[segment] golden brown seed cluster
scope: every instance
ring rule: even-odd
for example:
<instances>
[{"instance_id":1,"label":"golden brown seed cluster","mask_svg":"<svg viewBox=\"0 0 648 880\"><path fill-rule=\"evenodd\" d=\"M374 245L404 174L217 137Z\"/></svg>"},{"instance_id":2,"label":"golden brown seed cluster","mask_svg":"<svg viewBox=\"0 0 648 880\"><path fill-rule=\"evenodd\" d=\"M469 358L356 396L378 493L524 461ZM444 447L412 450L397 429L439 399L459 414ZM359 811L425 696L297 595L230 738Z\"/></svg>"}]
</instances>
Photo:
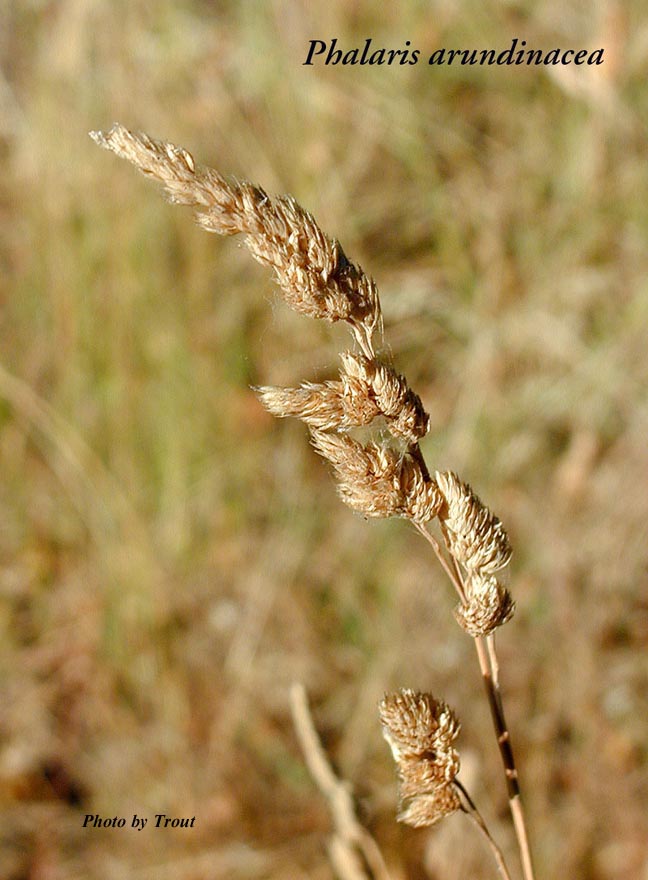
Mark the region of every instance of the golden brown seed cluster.
<instances>
[{"instance_id":1,"label":"golden brown seed cluster","mask_svg":"<svg viewBox=\"0 0 648 880\"><path fill-rule=\"evenodd\" d=\"M299 312L333 322L346 321L362 353L344 352L339 381L303 384L298 388L258 388L260 399L274 415L299 417L317 431L340 432L369 423L380 415L394 437L414 447L429 429L429 419L418 396L409 387L405 379L376 357L372 337L381 324L380 302L374 281L347 259L339 243L325 235L312 217L290 197L271 197L258 186L245 182L229 182L214 170L198 168L188 151L115 125L108 133L94 132L91 137L100 145L133 163L141 172L160 181L173 202L192 206L203 229L226 235L242 233L253 257L272 268L287 303ZM340 494L351 506L370 516L410 515L418 521L435 513L436 490L426 488L429 479L409 456L385 447L341 443L345 450L344 460L336 453L334 467L341 476L356 472L365 481L354 488L346 482L340 486ZM323 455L336 444L316 438L315 445ZM420 499L413 496L417 486L423 491Z\"/></svg>"},{"instance_id":2,"label":"golden brown seed cluster","mask_svg":"<svg viewBox=\"0 0 648 880\"><path fill-rule=\"evenodd\" d=\"M242 234L253 257L271 269L288 305L299 312L331 322L342 321L348 325L359 351L342 353L339 379L289 388L262 387L255 389L264 405L273 415L298 417L308 425L315 450L332 464L342 501L368 517L406 516L424 533L424 524L438 517L446 548L455 561L456 585L463 600L454 613L459 623L473 638L487 635L511 618L515 603L494 575L510 560L511 550L503 524L453 472L439 473L431 479L418 445L429 429L429 418L418 396L410 389L405 378L377 357L372 337L383 326L376 283L346 257L338 241L325 235L311 215L289 196L272 197L253 183L228 181L213 169L197 167L188 151L115 125L108 133L92 132L93 139L162 184L171 201L193 207L199 224L208 231L224 235ZM382 699L380 710L384 735L391 747L400 774L401 820L413 826L430 825L461 807L454 780L460 763L454 744L460 725L448 706L427 694L405 690ZM380 418L393 440L361 444L348 433L353 429L371 424Z\"/></svg>"},{"instance_id":3,"label":"golden brown seed cluster","mask_svg":"<svg viewBox=\"0 0 648 880\"><path fill-rule=\"evenodd\" d=\"M208 231L225 235L244 234L249 251L261 263L270 266L288 304L299 312L329 321L347 321L363 349L382 320L375 282L347 259L339 243L324 234L311 215L289 196L272 198L260 187L248 182L227 181L216 170L197 167L191 154L175 145L154 140L144 134L133 133L118 124L107 132L92 132L91 136L100 145L134 164L141 172L162 184L172 202L193 207L199 224Z\"/></svg>"},{"instance_id":4,"label":"golden brown seed cluster","mask_svg":"<svg viewBox=\"0 0 648 880\"><path fill-rule=\"evenodd\" d=\"M452 554L468 571L492 574L506 566L511 556L511 548L502 523L480 500L469 485L465 484L453 472L437 473L436 478L446 502L440 517L448 535L449 547Z\"/></svg>"},{"instance_id":5,"label":"golden brown seed cluster","mask_svg":"<svg viewBox=\"0 0 648 880\"><path fill-rule=\"evenodd\" d=\"M374 443L363 445L346 434L312 431L313 448L333 465L340 496L349 506L367 516L374 517L404 516L416 522L426 522L436 516L442 500L435 483L426 479L418 462L409 455L403 455L391 447Z\"/></svg>"},{"instance_id":6,"label":"golden brown seed cluster","mask_svg":"<svg viewBox=\"0 0 648 880\"><path fill-rule=\"evenodd\" d=\"M436 481L445 502L439 512L439 519L442 525L448 548L454 558L466 570L465 587L466 602L459 605L455 611L456 620L472 636L488 635L512 617L516 606L507 589L498 582L493 574L506 566L511 559L511 549L507 535L501 522L480 500L468 484L463 483L453 472L436 473Z\"/></svg>"},{"instance_id":7,"label":"golden brown seed cluster","mask_svg":"<svg viewBox=\"0 0 648 880\"><path fill-rule=\"evenodd\" d=\"M466 587L467 603L457 605L455 612L455 617L464 630L473 637L488 635L498 627L510 620L515 610L515 604L508 590L500 584L494 576L484 576L474 573L467 582Z\"/></svg>"},{"instance_id":8,"label":"golden brown seed cluster","mask_svg":"<svg viewBox=\"0 0 648 880\"><path fill-rule=\"evenodd\" d=\"M453 473L439 473L431 480L417 445L429 429L429 418L418 396L410 389L405 378L375 355L373 337L382 320L376 283L346 257L338 241L327 237L312 217L290 196L272 197L250 182L228 181L211 168L199 168L186 150L115 125L108 133L92 132L93 140L135 165L141 172L162 184L172 202L192 206L203 229L225 235L242 234L254 258L271 268L287 303L299 312L333 322L346 321L361 351L341 353L341 368L338 380L289 388L261 387L256 390L262 402L274 415L300 417L310 428L315 449L332 464L342 500L367 517L403 516L421 525L439 515L447 548L465 572L465 601L456 611L457 620L472 635L486 635L510 618L515 607L508 593L492 576L509 562L511 550L502 524ZM350 429L371 424L378 417L404 449L385 442L362 445L347 434Z\"/></svg>"},{"instance_id":9,"label":"golden brown seed cluster","mask_svg":"<svg viewBox=\"0 0 648 880\"><path fill-rule=\"evenodd\" d=\"M444 702L437 700L429 694L405 689L398 693L385 695L379 706L383 734L390 747L399 772L401 809L399 815L400 821L416 827L431 825L460 808L460 802L453 782L459 770L459 756L453 745L460 730L460 724L452 711Z\"/></svg>"}]
</instances>

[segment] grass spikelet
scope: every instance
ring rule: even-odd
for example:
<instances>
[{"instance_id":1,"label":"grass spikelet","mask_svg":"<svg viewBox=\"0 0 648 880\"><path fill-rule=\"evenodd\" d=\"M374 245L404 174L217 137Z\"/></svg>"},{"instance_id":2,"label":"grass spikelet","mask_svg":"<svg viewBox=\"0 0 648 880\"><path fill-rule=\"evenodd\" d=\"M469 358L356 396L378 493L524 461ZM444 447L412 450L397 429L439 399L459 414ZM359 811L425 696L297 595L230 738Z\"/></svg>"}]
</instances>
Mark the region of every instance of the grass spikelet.
<instances>
[{"instance_id":1,"label":"grass spikelet","mask_svg":"<svg viewBox=\"0 0 648 880\"><path fill-rule=\"evenodd\" d=\"M391 747L394 759L398 762L405 758L417 757L426 752L433 752L439 749L446 750L459 734L461 726L453 711L442 701L436 699L428 693L416 692L410 689L402 689L397 694L385 694L379 706L379 710L384 736Z\"/></svg>"},{"instance_id":2,"label":"grass spikelet","mask_svg":"<svg viewBox=\"0 0 648 880\"><path fill-rule=\"evenodd\" d=\"M429 418L419 397L409 387L405 379L396 373L393 368L361 354L342 352L342 368L339 381L328 381L320 384L304 383L298 388L259 387L254 389L266 408L277 417L297 417L312 427L324 430L343 430L370 424L377 416L382 415L391 434L413 445L429 431Z\"/></svg>"},{"instance_id":3,"label":"grass spikelet","mask_svg":"<svg viewBox=\"0 0 648 880\"><path fill-rule=\"evenodd\" d=\"M385 695L379 706L383 735L390 746L399 774L401 803L407 804L399 813L399 820L416 827L432 824L460 808L460 802L453 784L460 767L459 756L453 744L460 731L460 723L452 711L443 701L437 700L430 694L404 689L398 693Z\"/></svg>"},{"instance_id":4,"label":"grass spikelet","mask_svg":"<svg viewBox=\"0 0 648 880\"><path fill-rule=\"evenodd\" d=\"M397 816L397 820L414 828L427 827L435 824L445 817L454 814L461 806L459 797L454 787L446 785L438 788L431 793L421 794L401 806Z\"/></svg>"},{"instance_id":5,"label":"grass spikelet","mask_svg":"<svg viewBox=\"0 0 648 880\"><path fill-rule=\"evenodd\" d=\"M381 363L376 359L345 352L341 357L347 377L356 379L365 386L364 393L374 401L379 411L387 421L387 427L394 436L405 440L411 444L415 444L426 435L429 429L429 418L419 397L409 387L405 378L397 373L391 366Z\"/></svg>"},{"instance_id":6,"label":"grass spikelet","mask_svg":"<svg viewBox=\"0 0 648 880\"><path fill-rule=\"evenodd\" d=\"M365 445L344 434L335 434L312 430L312 442L315 450L332 464L338 483L338 491L343 501L355 510L369 517L403 516L419 523L427 522L435 516L442 502L442 498L435 484L427 481L418 461L408 455L404 455L388 445L371 442Z\"/></svg>"},{"instance_id":7,"label":"grass spikelet","mask_svg":"<svg viewBox=\"0 0 648 880\"><path fill-rule=\"evenodd\" d=\"M277 417L297 417L311 427L322 430L336 429L341 430L369 424L378 413L378 409L362 395L353 394L351 388L338 381L329 381L321 384L305 383L296 388L284 388L263 386L254 389L266 409Z\"/></svg>"},{"instance_id":8,"label":"grass spikelet","mask_svg":"<svg viewBox=\"0 0 648 880\"><path fill-rule=\"evenodd\" d=\"M372 442L364 445L346 435L312 431L312 443L315 450L332 464L338 483L338 491L343 501L355 510L369 517L387 517L398 515L403 508L404 496L401 486L401 457L397 451L387 446Z\"/></svg>"},{"instance_id":9,"label":"grass spikelet","mask_svg":"<svg viewBox=\"0 0 648 880\"><path fill-rule=\"evenodd\" d=\"M478 572L482 574L493 574L506 566L510 560L512 552L506 532L501 522L480 500L468 484L464 483L452 472L436 473L437 483L446 503L439 515L448 535L448 547L454 558L470 572Z\"/></svg>"},{"instance_id":10,"label":"grass spikelet","mask_svg":"<svg viewBox=\"0 0 648 880\"><path fill-rule=\"evenodd\" d=\"M498 627L509 621L513 616L515 609L515 604L508 590L500 584L494 576L483 576L479 574L475 574L468 580L466 594L467 604L459 604L455 610L455 616L458 622L467 633L473 637L489 635Z\"/></svg>"}]
</instances>

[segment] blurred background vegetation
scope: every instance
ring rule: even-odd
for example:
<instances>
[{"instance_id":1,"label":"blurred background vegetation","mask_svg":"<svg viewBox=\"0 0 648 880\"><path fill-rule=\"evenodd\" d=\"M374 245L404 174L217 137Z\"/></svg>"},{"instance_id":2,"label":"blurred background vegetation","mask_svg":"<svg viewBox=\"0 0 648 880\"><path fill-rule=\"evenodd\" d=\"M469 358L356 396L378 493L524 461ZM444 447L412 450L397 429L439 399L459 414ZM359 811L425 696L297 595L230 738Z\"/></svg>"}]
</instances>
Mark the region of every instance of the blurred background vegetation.
<instances>
[{"instance_id":1,"label":"blurred background vegetation","mask_svg":"<svg viewBox=\"0 0 648 880\"><path fill-rule=\"evenodd\" d=\"M0 732L0 875L8 880L91 878L329 878L324 845L331 821L304 769L288 716L287 688L294 679L305 682L329 754L358 795L360 813L386 853L396 878L493 878L494 866L461 815L426 833L395 824L395 773L377 722L376 705L385 688L427 688L452 703L462 719L463 775L499 839L511 846L505 796L471 645L452 619L453 596L425 543L403 522L366 522L343 507L301 424L274 421L264 413L248 386L332 377L346 334L288 312L265 273L235 241L205 234L128 166L96 148L86 132L118 122L189 148L197 160L296 197L380 284L390 353L431 412L432 430L423 447L430 467L456 470L505 521L516 550L509 577L519 611L499 637L507 708L523 779L540 879L629 880L648 878L648 541L648 360L646 354L648 311L648 20L642 0L355 2L160 0L5 0L0 7L0 457ZM537 48L605 48L605 65L596 68L456 67L302 67L309 39L337 39L342 46L420 47L507 48L514 35ZM192 830L83 830L83 815L161 814L197 817Z\"/></svg>"}]
</instances>

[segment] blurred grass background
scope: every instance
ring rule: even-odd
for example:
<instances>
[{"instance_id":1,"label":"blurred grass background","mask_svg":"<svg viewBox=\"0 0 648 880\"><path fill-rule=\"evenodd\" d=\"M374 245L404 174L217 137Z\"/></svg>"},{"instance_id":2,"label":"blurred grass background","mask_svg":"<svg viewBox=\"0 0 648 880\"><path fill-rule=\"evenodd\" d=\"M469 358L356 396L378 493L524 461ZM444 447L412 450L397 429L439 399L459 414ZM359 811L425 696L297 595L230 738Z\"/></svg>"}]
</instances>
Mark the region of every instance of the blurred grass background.
<instances>
[{"instance_id":1,"label":"blurred grass background","mask_svg":"<svg viewBox=\"0 0 648 880\"><path fill-rule=\"evenodd\" d=\"M75 878L330 878L324 847L330 818L303 767L288 717L287 688L295 678L306 683L329 754L357 792L362 817L382 846L397 878L492 878L495 870L467 822L457 816L427 833L395 825L395 774L377 723L376 702L388 687L425 688L448 700L463 719L464 778L505 847L511 843L504 792L471 645L451 620L451 591L423 542L401 522L364 522L338 503L327 467L311 452L303 426L267 417L248 388L251 383L291 383L333 375L345 334L287 312L267 275L236 242L206 235L129 167L95 147L86 133L116 121L189 148L197 160L296 197L380 284L390 351L431 412L432 430L423 447L431 467L457 470L504 520L516 550L509 577L519 612L499 636L506 704L524 784L539 878L648 878L648 575L648 360L648 163L648 21L642 0L354 3L79 0L6 0L0 7L0 345L0 697L0 875L8 880ZM345 46L405 47L507 48L514 35L535 47L606 48L603 67L562 69L427 67L302 67L309 39L335 37ZM83 815L161 814L197 817L193 830L83 830Z\"/></svg>"}]
</instances>

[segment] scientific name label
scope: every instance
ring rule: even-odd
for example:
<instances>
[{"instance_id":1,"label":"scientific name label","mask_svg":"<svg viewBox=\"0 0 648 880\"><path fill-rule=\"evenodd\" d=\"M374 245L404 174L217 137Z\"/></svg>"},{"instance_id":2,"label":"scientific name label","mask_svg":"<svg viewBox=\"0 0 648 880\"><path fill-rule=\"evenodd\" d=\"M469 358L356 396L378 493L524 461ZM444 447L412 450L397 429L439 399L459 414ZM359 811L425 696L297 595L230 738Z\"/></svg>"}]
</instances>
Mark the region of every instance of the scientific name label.
<instances>
[{"instance_id":1,"label":"scientific name label","mask_svg":"<svg viewBox=\"0 0 648 880\"><path fill-rule=\"evenodd\" d=\"M433 66L447 65L462 66L508 66L593 65L604 64L604 49L568 48L553 47L545 49L527 47L527 41L516 37L507 48L498 50L494 48L438 48L428 55L418 48L412 48L411 40L406 40L403 47L398 49L375 46L372 38L366 38L362 47L345 48L339 45L337 37L328 41L317 39L310 40L303 66L323 65L328 66L344 65L395 66L414 65L420 62Z\"/></svg>"}]
</instances>

